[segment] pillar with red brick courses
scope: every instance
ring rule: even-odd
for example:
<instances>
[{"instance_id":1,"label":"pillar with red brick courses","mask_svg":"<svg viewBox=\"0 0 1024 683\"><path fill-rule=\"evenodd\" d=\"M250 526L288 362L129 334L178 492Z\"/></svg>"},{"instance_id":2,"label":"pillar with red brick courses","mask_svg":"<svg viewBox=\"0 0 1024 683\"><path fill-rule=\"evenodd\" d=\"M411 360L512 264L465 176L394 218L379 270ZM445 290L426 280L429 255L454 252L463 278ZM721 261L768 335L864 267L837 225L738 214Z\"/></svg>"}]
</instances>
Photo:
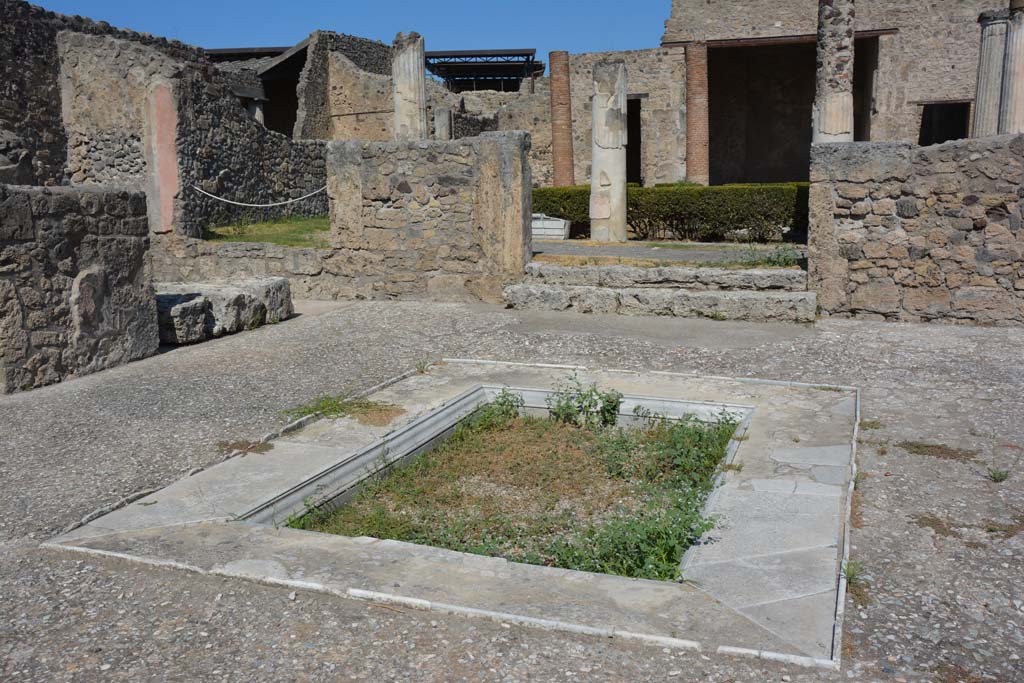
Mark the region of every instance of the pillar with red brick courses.
<instances>
[{"instance_id":1,"label":"pillar with red brick courses","mask_svg":"<svg viewBox=\"0 0 1024 683\"><path fill-rule=\"evenodd\" d=\"M710 180L710 162L709 145L710 135L708 85L708 51L706 43L690 43L685 47L686 70L686 179L690 182L708 186Z\"/></svg>"},{"instance_id":2,"label":"pillar with red brick courses","mask_svg":"<svg viewBox=\"0 0 1024 683\"><path fill-rule=\"evenodd\" d=\"M569 54L564 51L554 51L549 53L552 136L553 182L556 187L575 185L572 117L571 104L571 88Z\"/></svg>"}]
</instances>

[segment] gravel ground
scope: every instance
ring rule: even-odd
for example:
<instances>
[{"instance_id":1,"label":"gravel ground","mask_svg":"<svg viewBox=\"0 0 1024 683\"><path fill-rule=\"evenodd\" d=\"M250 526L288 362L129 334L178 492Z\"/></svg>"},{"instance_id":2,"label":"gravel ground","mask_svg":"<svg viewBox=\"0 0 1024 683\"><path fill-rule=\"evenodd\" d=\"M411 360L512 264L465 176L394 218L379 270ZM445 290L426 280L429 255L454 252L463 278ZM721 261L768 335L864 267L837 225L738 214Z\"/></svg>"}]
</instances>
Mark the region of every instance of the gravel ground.
<instances>
[{"instance_id":1,"label":"gravel ground","mask_svg":"<svg viewBox=\"0 0 1024 683\"><path fill-rule=\"evenodd\" d=\"M1024 597L1021 586L1024 551L1024 391L1024 331L828 320L809 327L658 319L608 318L510 312L479 306L409 303L327 305L284 324L170 353L86 378L0 400L0 681L335 681L596 681L1024 681ZM361 390L414 366L419 361L446 355L855 384L863 389L864 430L859 458L863 473L851 552L862 568L863 604L849 600L844 671L836 674L682 653L394 609L262 586L38 549L38 541L133 492L170 483L190 470L221 459L217 442L256 438L281 422L281 410L321 394ZM997 485L986 477L990 466L1010 470L1010 479Z\"/></svg>"}]
</instances>

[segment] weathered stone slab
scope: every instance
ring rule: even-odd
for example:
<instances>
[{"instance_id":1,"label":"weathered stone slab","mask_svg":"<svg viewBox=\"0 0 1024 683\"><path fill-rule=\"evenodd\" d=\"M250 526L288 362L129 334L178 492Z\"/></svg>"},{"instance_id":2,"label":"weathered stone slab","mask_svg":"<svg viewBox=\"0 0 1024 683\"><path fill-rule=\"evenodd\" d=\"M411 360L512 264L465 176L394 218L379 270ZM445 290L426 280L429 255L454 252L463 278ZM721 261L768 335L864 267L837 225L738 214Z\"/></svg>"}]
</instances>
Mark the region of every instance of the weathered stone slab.
<instances>
[{"instance_id":1,"label":"weathered stone slab","mask_svg":"<svg viewBox=\"0 0 1024 683\"><path fill-rule=\"evenodd\" d=\"M289 284L287 278L263 278L225 283L158 283L157 296L161 342L169 344L190 344L284 320L294 313Z\"/></svg>"},{"instance_id":2,"label":"weathered stone slab","mask_svg":"<svg viewBox=\"0 0 1024 683\"><path fill-rule=\"evenodd\" d=\"M697 290L651 287L616 288L593 286L573 286L524 283L505 287L505 304L511 308L539 310L572 310L583 313L614 313L630 315L653 315L683 317L705 317L727 320L814 322L816 309L815 294L808 292L742 291Z\"/></svg>"},{"instance_id":3,"label":"weathered stone slab","mask_svg":"<svg viewBox=\"0 0 1024 683\"><path fill-rule=\"evenodd\" d=\"M700 290L762 290L807 291L807 274L803 270L775 268L751 269L695 268L676 266L654 267L650 268L619 265L597 266L569 266L533 261L526 266L527 281L531 283L578 286L682 288Z\"/></svg>"}]
</instances>

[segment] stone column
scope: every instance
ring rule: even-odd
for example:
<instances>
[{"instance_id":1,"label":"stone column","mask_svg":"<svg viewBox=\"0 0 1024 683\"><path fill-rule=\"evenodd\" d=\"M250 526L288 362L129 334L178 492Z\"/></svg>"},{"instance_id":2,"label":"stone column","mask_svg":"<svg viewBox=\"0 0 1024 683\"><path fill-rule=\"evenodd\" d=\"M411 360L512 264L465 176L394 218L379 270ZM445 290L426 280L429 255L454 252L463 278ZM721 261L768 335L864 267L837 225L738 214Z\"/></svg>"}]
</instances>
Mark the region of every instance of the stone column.
<instances>
[{"instance_id":1,"label":"stone column","mask_svg":"<svg viewBox=\"0 0 1024 683\"><path fill-rule=\"evenodd\" d=\"M819 9L818 20L816 96L812 112L813 143L852 142L854 138L854 113L853 90L854 64L854 25L855 15L854 0L818 0Z\"/></svg>"},{"instance_id":2,"label":"stone column","mask_svg":"<svg viewBox=\"0 0 1024 683\"><path fill-rule=\"evenodd\" d=\"M1005 11L984 11L978 19L981 26L981 40L979 65L974 113L973 137L984 137L998 134L999 127L1000 105L1003 83L1003 73L1006 49L1009 12Z\"/></svg>"},{"instance_id":3,"label":"stone column","mask_svg":"<svg viewBox=\"0 0 1024 683\"><path fill-rule=\"evenodd\" d=\"M406 34L398 33L392 47L392 83L394 98L394 135L396 140L423 140L429 138L425 80L425 57L424 40L418 33Z\"/></svg>"},{"instance_id":4,"label":"stone column","mask_svg":"<svg viewBox=\"0 0 1024 683\"><path fill-rule=\"evenodd\" d=\"M434 110L434 136L436 140L445 141L449 141L452 139L453 119L452 111L447 108L438 108Z\"/></svg>"},{"instance_id":5,"label":"stone column","mask_svg":"<svg viewBox=\"0 0 1024 683\"><path fill-rule=\"evenodd\" d=\"M1024 133L1024 0L1011 0L1003 78L1003 86L1001 100L999 134L1017 134Z\"/></svg>"},{"instance_id":6,"label":"stone column","mask_svg":"<svg viewBox=\"0 0 1024 683\"><path fill-rule=\"evenodd\" d=\"M685 47L686 69L686 179L690 182L705 185L710 183L710 161L709 146L710 134L708 90L708 52L706 43L690 43Z\"/></svg>"},{"instance_id":7,"label":"stone column","mask_svg":"<svg viewBox=\"0 0 1024 683\"><path fill-rule=\"evenodd\" d=\"M569 53L564 51L549 52L552 135L553 179L554 186L571 186L575 184L572 116L571 105L571 86Z\"/></svg>"},{"instance_id":8,"label":"stone column","mask_svg":"<svg viewBox=\"0 0 1024 683\"><path fill-rule=\"evenodd\" d=\"M625 242L627 238L626 154L627 130L626 70L624 62L598 62L593 69L594 93L592 105L593 122L592 127L593 148L590 199L591 239L598 241Z\"/></svg>"}]
</instances>

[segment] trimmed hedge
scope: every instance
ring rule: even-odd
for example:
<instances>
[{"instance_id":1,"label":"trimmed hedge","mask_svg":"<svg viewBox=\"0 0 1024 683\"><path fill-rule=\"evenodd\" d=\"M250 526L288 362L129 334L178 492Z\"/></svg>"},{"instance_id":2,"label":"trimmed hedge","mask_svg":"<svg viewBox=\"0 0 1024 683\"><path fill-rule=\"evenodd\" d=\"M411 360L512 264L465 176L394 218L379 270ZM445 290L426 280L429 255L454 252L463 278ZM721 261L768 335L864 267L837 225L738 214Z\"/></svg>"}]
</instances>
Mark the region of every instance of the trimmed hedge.
<instances>
[{"instance_id":1,"label":"trimmed hedge","mask_svg":"<svg viewBox=\"0 0 1024 683\"><path fill-rule=\"evenodd\" d=\"M646 240L669 239L703 241L733 240L755 242L780 241L786 229L790 229L789 238L803 241L807 235L808 213L808 183L778 183L774 184L738 184L706 187L688 184L661 185L651 188L632 186L627 188L629 224L635 238ZM589 186L534 189L533 208L535 212L566 219L575 224L589 226Z\"/></svg>"}]
</instances>

